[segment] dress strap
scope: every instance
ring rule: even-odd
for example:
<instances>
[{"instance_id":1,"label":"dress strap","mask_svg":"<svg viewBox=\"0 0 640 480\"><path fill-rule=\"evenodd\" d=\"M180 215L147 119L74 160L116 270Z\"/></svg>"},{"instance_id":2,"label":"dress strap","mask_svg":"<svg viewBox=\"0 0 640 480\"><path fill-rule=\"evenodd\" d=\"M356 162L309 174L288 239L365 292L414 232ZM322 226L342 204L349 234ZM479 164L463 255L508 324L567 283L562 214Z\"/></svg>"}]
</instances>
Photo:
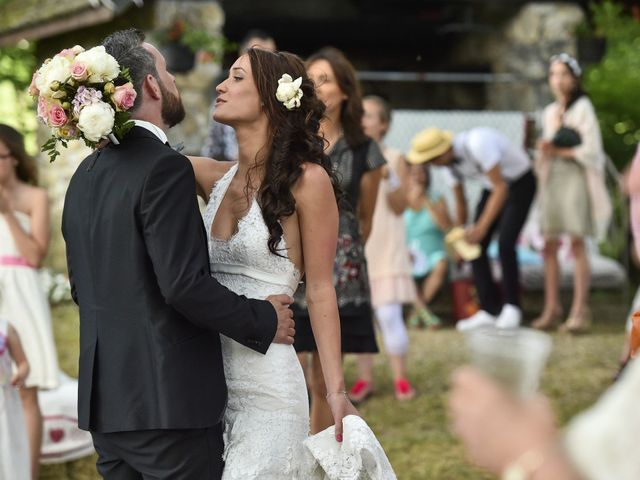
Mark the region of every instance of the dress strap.
<instances>
[{"instance_id":1,"label":"dress strap","mask_svg":"<svg viewBox=\"0 0 640 480\"><path fill-rule=\"evenodd\" d=\"M211 234L211 228L219 207L230 185L231 181L235 175L238 169L238 165L236 162L213 186L209 198L208 204L206 208L205 220L205 224L209 237Z\"/></svg>"},{"instance_id":2,"label":"dress strap","mask_svg":"<svg viewBox=\"0 0 640 480\"><path fill-rule=\"evenodd\" d=\"M224 176L219 179L214 185L212 189L210 197L214 199L214 207L216 211L229 186L238 169L238 164L236 163L226 172Z\"/></svg>"}]
</instances>

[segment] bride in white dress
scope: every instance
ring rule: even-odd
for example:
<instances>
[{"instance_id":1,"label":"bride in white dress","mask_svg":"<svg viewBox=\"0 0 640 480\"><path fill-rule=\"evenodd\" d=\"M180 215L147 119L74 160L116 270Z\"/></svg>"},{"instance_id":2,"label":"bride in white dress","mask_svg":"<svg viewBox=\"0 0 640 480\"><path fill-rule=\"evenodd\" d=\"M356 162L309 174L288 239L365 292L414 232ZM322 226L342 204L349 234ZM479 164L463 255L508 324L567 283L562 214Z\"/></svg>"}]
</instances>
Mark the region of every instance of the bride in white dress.
<instances>
[{"instance_id":1,"label":"bride in white dress","mask_svg":"<svg viewBox=\"0 0 640 480\"><path fill-rule=\"evenodd\" d=\"M338 227L336 182L318 130L325 107L316 96L302 61L292 54L251 49L233 64L228 78L217 87L215 120L235 127L239 146L239 163L216 162L202 157L192 158L199 195L208 202L203 218L208 232L212 275L232 291L253 298L264 298L273 294L293 295L304 273L311 320L324 372L335 427L310 438L308 398L303 373L292 345L272 345L264 356L222 336L224 365L229 397L224 419L225 459L224 479L395 479L394 474L381 447L346 396L341 360L339 319L332 274Z\"/></svg>"}]
</instances>

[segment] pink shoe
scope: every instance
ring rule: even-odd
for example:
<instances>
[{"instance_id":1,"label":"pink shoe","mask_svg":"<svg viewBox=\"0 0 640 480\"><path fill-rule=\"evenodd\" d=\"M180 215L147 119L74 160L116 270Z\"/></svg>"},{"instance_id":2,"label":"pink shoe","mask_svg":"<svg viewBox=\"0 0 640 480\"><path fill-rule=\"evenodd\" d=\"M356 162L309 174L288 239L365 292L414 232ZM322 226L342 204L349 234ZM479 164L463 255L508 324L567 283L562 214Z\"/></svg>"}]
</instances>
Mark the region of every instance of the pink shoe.
<instances>
[{"instance_id":1,"label":"pink shoe","mask_svg":"<svg viewBox=\"0 0 640 480\"><path fill-rule=\"evenodd\" d=\"M410 400L414 398L416 393L407 379L402 378L395 381L395 392L396 398L400 401L406 401Z\"/></svg>"},{"instance_id":2,"label":"pink shoe","mask_svg":"<svg viewBox=\"0 0 640 480\"><path fill-rule=\"evenodd\" d=\"M359 403L364 401L373 394L373 387L372 383L367 381L363 379L358 379L354 384L350 390L348 394L350 400L354 403Z\"/></svg>"}]
</instances>

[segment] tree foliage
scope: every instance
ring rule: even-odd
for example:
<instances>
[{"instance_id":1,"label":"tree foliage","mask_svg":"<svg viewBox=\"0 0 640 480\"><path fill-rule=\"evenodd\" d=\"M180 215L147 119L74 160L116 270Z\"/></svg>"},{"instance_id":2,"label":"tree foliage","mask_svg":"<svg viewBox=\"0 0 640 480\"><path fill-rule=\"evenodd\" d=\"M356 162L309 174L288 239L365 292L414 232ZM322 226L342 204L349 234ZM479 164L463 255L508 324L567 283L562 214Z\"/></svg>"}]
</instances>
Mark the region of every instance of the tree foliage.
<instances>
[{"instance_id":1,"label":"tree foliage","mask_svg":"<svg viewBox=\"0 0 640 480\"><path fill-rule=\"evenodd\" d=\"M0 48L0 82L7 81L14 85L17 90L24 90L29 86L36 62L33 50L33 44L22 40L17 46L5 47Z\"/></svg>"},{"instance_id":2,"label":"tree foliage","mask_svg":"<svg viewBox=\"0 0 640 480\"><path fill-rule=\"evenodd\" d=\"M606 38L607 46L605 55L600 62L588 69L585 79L585 86L596 109L599 118L605 150L619 168L625 165L633 155L640 138L640 22L627 13L622 5L610 0L591 5L593 17L593 34Z\"/></svg>"},{"instance_id":3,"label":"tree foliage","mask_svg":"<svg viewBox=\"0 0 640 480\"><path fill-rule=\"evenodd\" d=\"M37 123L35 115L35 106L33 101L27 93L27 88L31 81L32 75L36 67L35 44L26 41L22 41L14 46L0 48L0 122L8 124L18 129L25 135L25 139L28 150L33 153L37 152L35 133Z\"/></svg>"}]
</instances>

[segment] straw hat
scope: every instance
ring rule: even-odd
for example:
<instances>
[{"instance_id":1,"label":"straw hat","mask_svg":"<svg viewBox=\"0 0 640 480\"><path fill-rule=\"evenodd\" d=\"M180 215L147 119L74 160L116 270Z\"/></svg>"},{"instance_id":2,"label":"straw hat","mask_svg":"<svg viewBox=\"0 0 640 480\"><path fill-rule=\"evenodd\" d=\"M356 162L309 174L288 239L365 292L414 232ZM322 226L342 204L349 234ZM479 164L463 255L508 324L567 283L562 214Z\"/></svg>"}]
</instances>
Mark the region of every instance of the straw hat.
<instances>
[{"instance_id":1,"label":"straw hat","mask_svg":"<svg viewBox=\"0 0 640 480\"><path fill-rule=\"evenodd\" d=\"M420 164L428 162L438 157L448 151L452 146L452 142L453 136L452 132L436 128L428 128L417 133L413 138L411 144L411 149L407 155L408 162L412 164Z\"/></svg>"},{"instance_id":2,"label":"straw hat","mask_svg":"<svg viewBox=\"0 0 640 480\"><path fill-rule=\"evenodd\" d=\"M465 239L465 230L461 227L458 226L451 229L444 238L446 251L452 259L455 259L456 255L466 261L473 261L481 255L481 245L468 243Z\"/></svg>"}]
</instances>

